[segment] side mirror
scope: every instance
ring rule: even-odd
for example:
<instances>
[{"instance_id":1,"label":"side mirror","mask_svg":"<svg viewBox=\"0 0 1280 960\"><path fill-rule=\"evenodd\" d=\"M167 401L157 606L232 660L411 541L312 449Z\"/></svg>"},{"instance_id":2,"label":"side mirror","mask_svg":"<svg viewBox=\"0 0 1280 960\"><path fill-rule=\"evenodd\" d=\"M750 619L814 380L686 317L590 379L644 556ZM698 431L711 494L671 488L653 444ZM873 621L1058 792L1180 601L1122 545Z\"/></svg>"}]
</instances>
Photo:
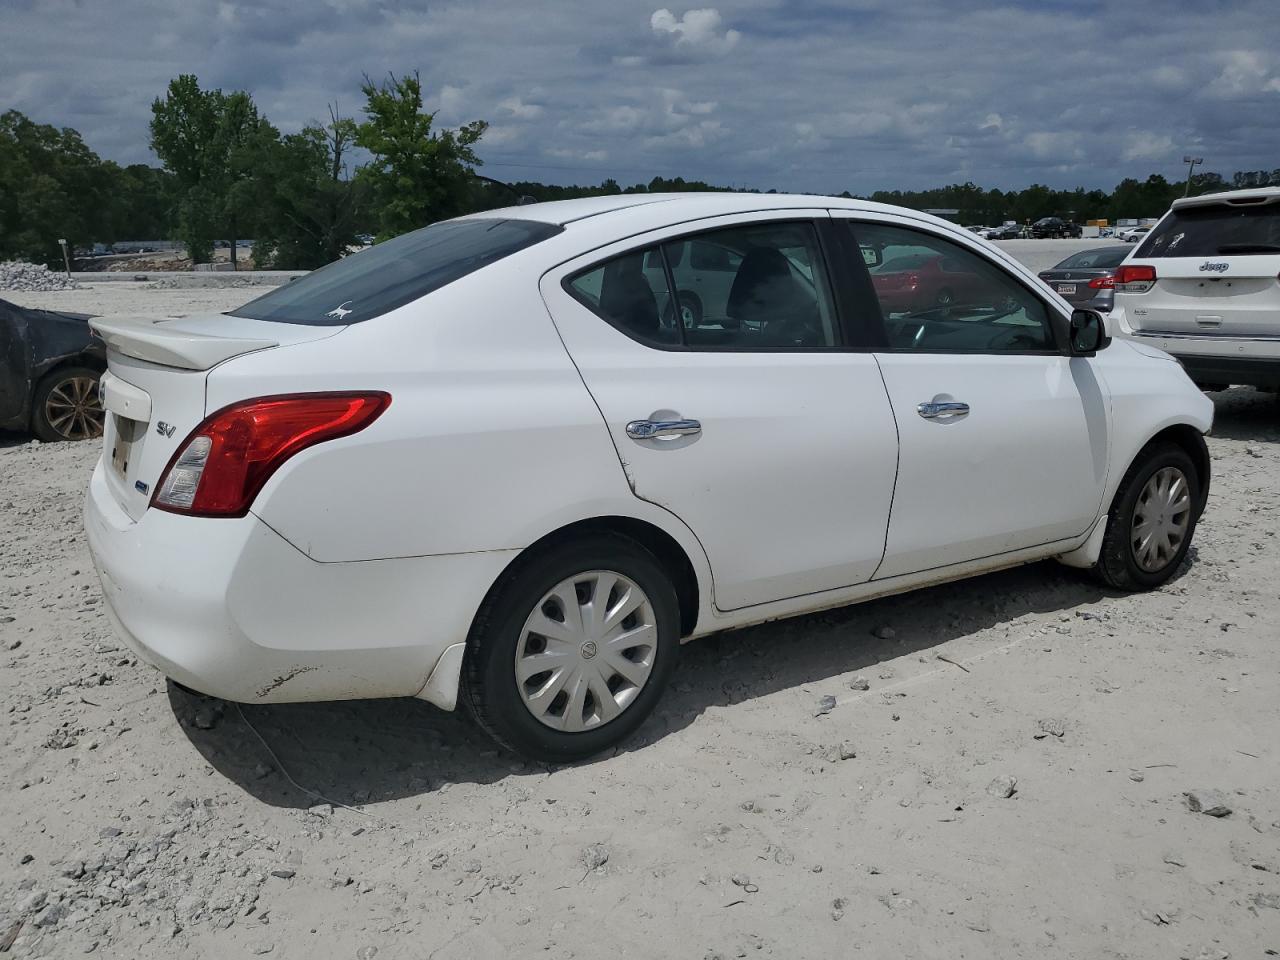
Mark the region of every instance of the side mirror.
<instances>
[{"instance_id":1,"label":"side mirror","mask_svg":"<svg viewBox=\"0 0 1280 960\"><path fill-rule=\"evenodd\" d=\"M1072 314L1069 325L1069 348L1072 355L1090 356L1109 345L1111 339L1106 331L1104 318L1096 311L1088 309L1075 309Z\"/></svg>"}]
</instances>

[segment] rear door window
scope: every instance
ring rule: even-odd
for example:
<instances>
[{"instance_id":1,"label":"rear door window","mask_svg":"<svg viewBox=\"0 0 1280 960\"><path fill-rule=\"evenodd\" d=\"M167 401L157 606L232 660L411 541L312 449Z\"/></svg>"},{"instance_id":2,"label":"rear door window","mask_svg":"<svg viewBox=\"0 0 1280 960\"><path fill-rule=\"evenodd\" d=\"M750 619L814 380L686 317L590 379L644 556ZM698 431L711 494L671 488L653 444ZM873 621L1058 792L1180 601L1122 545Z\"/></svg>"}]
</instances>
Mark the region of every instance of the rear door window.
<instances>
[{"instance_id":1,"label":"rear door window","mask_svg":"<svg viewBox=\"0 0 1280 960\"><path fill-rule=\"evenodd\" d=\"M573 277L568 284L570 292L581 302L617 329L636 340L652 346L675 346L681 344L681 335L669 305L668 287L660 249L654 246L646 250L635 251L619 256Z\"/></svg>"},{"instance_id":2,"label":"rear door window","mask_svg":"<svg viewBox=\"0 0 1280 960\"><path fill-rule=\"evenodd\" d=\"M1182 257L1200 257L1280 254L1280 201L1260 205L1214 204L1176 209L1150 232L1137 251L1136 257L1143 259Z\"/></svg>"},{"instance_id":3,"label":"rear door window","mask_svg":"<svg viewBox=\"0 0 1280 960\"><path fill-rule=\"evenodd\" d=\"M537 221L488 218L441 222L362 250L312 272L229 312L234 317L317 326L340 326L365 321L410 302L501 259L559 233L562 227Z\"/></svg>"},{"instance_id":4,"label":"rear door window","mask_svg":"<svg viewBox=\"0 0 1280 960\"><path fill-rule=\"evenodd\" d=\"M636 340L654 347L742 351L835 348L839 342L833 307L816 231L811 223L777 221L709 231L617 257L570 277L565 286L576 298L616 328Z\"/></svg>"}]
</instances>

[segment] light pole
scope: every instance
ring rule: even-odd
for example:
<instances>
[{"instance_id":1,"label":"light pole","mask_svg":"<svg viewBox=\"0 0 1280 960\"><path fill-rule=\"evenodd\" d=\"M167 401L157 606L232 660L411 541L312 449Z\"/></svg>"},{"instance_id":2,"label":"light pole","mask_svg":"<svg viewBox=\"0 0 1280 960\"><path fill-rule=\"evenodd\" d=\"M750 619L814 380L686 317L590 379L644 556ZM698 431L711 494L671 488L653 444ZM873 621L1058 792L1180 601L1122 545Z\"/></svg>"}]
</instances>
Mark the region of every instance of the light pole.
<instances>
[{"instance_id":1,"label":"light pole","mask_svg":"<svg viewBox=\"0 0 1280 960\"><path fill-rule=\"evenodd\" d=\"M1184 155L1183 162L1189 164L1189 170L1187 178L1186 185L1184 192L1184 197L1189 196L1193 173L1195 165L1203 163L1203 157L1195 157L1188 155Z\"/></svg>"}]
</instances>

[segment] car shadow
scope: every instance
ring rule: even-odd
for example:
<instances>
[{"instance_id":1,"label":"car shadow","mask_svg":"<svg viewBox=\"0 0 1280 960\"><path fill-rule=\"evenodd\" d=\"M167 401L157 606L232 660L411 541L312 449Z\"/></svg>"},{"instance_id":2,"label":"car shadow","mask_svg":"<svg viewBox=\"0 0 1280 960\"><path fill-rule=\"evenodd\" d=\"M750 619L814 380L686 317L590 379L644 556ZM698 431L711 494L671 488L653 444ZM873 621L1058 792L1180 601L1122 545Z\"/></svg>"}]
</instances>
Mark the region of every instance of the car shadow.
<instances>
[{"instance_id":1,"label":"car shadow","mask_svg":"<svg viewBox=\"0 0 1280 960\"><path fill-rule=\"evenodd\" d=\"M1280 395L1244 387L1235 387L1230 389L1206 394L1215 402L1215 416L1212 437L1225 439L1274 443L1280 441Z\"/></svg>"},{"instance_id":2,"label":"car shadow","mask_svg":"<svg viewBox=\"0 0 1280 960\"><path fill-rule=\"evenodd\" d=\"M1053 613L1096 602L1110 594L1084 574L1049 561L895 596L710 636L684 646L678 670L657 709L636 734L612 753L637 751L695 723L711 707L724 707L812 684L815 707L821 695L847 693L847 675L865 672L874 685L881 663L915 655L1032 613ZM458 783L484 784L547 772L548 765L525 761L496 747L464 712L446 713L414 698L272 705L239 705L197 695L169 683L169 702L191 743L214 768L258 800L277 807L304 808L325 800L356 806L443 791Z\"/></svg>"},{"instance_id":3,"label":"car shadow","mask_svg":"<svg viewBox=\"0 0 1280 960\"><path fill-rule=\"evenodd\" d=\"M34 438L31 434L22 432L6 430L0 430L0 448L24 445L32 442Z\"/></svg>"}]
</instances>

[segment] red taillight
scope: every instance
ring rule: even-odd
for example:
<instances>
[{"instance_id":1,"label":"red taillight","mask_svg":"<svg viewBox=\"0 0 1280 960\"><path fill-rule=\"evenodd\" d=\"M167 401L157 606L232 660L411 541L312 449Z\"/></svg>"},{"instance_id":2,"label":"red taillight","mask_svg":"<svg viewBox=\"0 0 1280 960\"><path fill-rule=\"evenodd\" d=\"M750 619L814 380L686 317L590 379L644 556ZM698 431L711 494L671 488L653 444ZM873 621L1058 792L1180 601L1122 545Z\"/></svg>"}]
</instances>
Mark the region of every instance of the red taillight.
<instances>
[{"instance_id":1,"label":"red taillight","mask_svg":"<svg viewBox=\"0 0 1280 960\"><path fill-rule=\"evenodd\" d=\"M1088 286L1093 289L1111 289L1115 287L1116 279L1114 276L1106 276L1093 279L1089 281Z\"/></svg>"},{"instance_id":2,"label":"red taillight","mask_svg":"<svg viewBox=\"0 0 1280 960\"><path fill-rule=\"evenodd\" d=\"M1133 264L1135 265L1123 265L1117 269L1114 281L1115 290L1123 292L1145 292L1153 286L1157 278L1155 266Z\"/></svg>"},{"instance_id":3,"label":"red taillight","mask_svg":"<svg viewBox=\"0 0 1280 960\"><path fill-rule=\"evenodd\" d=\"M212 414L188 436L163 472L151 505L161 510L197 516L243 516L266 481L287 459L310 446L358 432L373 422L389 406L391 396L381 392L319 393L264 397L236 403Z\"/></svg>"},{"instance_id":4,"label":"red taillight","mask_svg":"<svg viewBox=\"0 0 1280 960\"><path fill-rule=\"evenodd\" d=\"M905 286L910 289L914 289L918 287L920 278L918 274L914 273L906 275L905 282Z\"/></svg>"}]
</instances>

